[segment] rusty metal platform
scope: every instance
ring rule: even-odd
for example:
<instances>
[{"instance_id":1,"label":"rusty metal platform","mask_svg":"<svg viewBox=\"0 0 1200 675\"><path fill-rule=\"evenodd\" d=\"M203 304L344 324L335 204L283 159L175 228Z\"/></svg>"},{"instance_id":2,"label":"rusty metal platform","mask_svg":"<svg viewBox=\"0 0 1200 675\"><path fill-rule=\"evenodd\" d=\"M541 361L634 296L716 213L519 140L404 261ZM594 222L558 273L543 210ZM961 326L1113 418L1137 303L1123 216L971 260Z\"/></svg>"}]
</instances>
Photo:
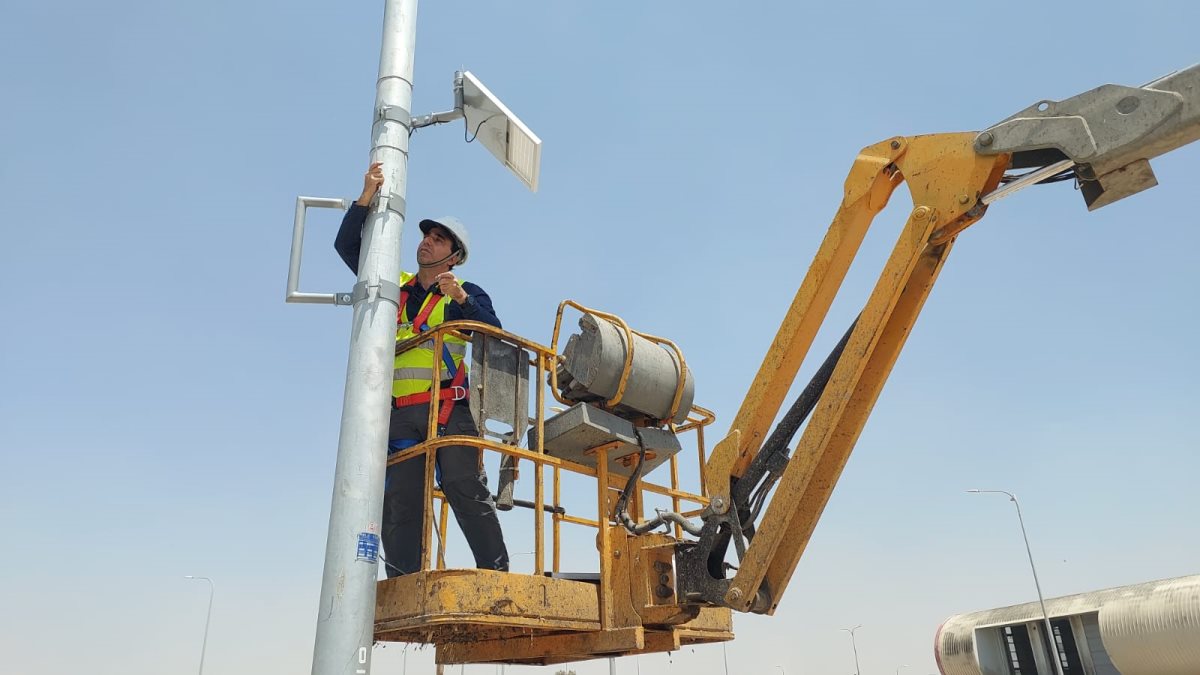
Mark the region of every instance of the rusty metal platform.
<instances>
[{"instance_id":1,"label":"rusty metal platform","mask_svg":"<svg viewBox=\"0 0 1200 675\"><path fill-rule=\"evenodd\" d=\"M643 617L642 625L602 628L598 583L485 570L460 569L426 571L382 581L378 585L374 639L383 642L410 642L436 645L438 663L478 663L551 664L601 657L677 650L684 645L733 639L729 608L694 608L684 614L661 607Z\"/></svg>"}]
</instances>

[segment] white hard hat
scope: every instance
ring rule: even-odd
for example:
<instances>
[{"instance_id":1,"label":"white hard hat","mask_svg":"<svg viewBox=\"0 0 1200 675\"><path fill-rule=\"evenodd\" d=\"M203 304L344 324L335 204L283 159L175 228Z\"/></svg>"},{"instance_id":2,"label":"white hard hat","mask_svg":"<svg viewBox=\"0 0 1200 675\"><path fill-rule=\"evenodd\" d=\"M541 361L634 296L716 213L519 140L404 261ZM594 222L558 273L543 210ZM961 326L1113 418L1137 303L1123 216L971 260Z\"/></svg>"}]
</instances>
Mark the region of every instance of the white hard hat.
<instances>
[{"instance_id":1,"label":"white hard hat","mask_svg":"<svg viewBox=\"0 0 1200 675\"><path fill-rule=\"evenodd\" d=\"M435 226L441 226L454 237L461 252L457 265L465 264L470 248L468 231L463 223L455 217L447 216L433 219L424 219L419 222L419 227L423 234L428 234L429 229Z\"/></svg>"}]
</instances>

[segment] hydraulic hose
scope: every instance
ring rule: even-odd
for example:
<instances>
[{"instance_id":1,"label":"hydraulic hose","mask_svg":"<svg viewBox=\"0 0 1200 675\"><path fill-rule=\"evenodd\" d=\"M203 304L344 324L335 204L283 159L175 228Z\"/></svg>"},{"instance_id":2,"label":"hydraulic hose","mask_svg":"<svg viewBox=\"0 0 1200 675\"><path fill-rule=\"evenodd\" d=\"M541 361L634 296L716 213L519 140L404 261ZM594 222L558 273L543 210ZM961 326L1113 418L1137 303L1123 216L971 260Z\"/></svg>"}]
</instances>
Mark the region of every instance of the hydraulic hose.
<instances>
[{"instance_id":1,"label":"hydraulic hose","mask_svg":"<svg viewBox=\"0 0 1200 675\"><path fill-rule=\"evenodd\" d=\"M678 513L660 509L656 509L656 517L641 523L635 522L629 514L627 508L629 496L643 472L646 450L640 431L635 427L635 434L639 447L638 464L630 476L618 499L615 509L615 517L631 534L638 535L647 533L670 522L678 524L683 530L695 536L699 536L702 530L701 526L694 524Z\"/></svg>"},{"instance_id":2,"label":"hydraulic hose","mask_svg":"<svg viewBox=\"0 0 1200 675\"><path fill-rule=\"evenodd\" d=\"M743 524L744 529L752 526L751 493L758 486L764 476L773 473L779 457L787 452L788 446L821 397L857 323L857 318L852 323L772 432L751 464L735 491L733 497L735 506L745 510Z\"/></svg>"}]
</instances>

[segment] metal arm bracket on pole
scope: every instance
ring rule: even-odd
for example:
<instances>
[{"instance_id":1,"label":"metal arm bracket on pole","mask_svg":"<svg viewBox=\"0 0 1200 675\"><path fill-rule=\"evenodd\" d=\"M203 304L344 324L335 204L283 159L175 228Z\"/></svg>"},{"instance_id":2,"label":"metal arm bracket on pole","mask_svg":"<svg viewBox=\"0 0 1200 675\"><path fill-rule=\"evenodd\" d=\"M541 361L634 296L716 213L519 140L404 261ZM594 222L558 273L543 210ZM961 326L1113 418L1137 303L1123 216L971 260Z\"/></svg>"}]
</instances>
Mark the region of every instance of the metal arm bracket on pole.
<instances>
[{"instance_id":1,"label":"metal arm bracket on pole","mask_svg":"<svg viewBox=\"0 0 1200 675\"><path fill-rule=\"evenodd\" d=\"M410 123L413 130L433 125L447 123L459 119L463 119L465 115L463 109L459 108L458 109L425 115L417 117L412 117Z\"/></svg>"},{"instance_id":2,"label":"metal arm bracket on pole","mask_svg":"<svg viewBox=\"0 0 1200 675\"><path fill-rule=\"evenodd\" d=\"M401 290L399 285L390 281L382 280L372 283L364 280L357 283L354 287L350 296L351 304L356 304L361 301L378 297L390 302L398 307Z\"/></svg>"},{"instance_id":3,"label":"metal arm bracket on pole","mask_svg":"<svg viewBox=\"0 0 1200 675\"><path fill-rule=\"evenodd\" d=\"M391 106L383 105L377 111L377 119L400 123L406 128L410 128L412 123L412 117L410 111L400 106Z\"/></svg>"},{"instance_id":4,"label":"metal arm bracket on pole","mask_svg":"<svg viewBox=\"0 0 1200 675\"><path fill-rule=\"evenodd\" d=\"M463 72L455 72L453 88L455 104L453 110L412 117L410 122L412 130L438 124L447 123L456 120L465 118L463 88Z\"/></svg>"},{"instance_id":5,"label":"metal arm bracket on pole","mask_svg":"<svg viewBox=\"0 0 1200 675\"><path fill-rule=\"evenodd\" d=\"M396 193L389 193L378 198L378 202L380 210L390 210L398 214L403 218L406 216L406 200L400 195Z\"/></svg>"}]
</instances>

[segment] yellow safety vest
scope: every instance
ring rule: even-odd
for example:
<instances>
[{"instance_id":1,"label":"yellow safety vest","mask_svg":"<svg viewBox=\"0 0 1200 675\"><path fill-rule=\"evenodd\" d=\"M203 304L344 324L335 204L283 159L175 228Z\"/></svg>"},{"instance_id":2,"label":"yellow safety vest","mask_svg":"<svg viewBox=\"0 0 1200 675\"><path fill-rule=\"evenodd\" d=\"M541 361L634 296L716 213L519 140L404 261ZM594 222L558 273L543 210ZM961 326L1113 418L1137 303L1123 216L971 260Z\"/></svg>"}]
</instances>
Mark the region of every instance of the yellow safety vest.
<instances>
[{"instance_id":1,"label":"yellow safety vest","mask_svg":"<svg viewBox=\"0 0 1200 675\"><path fill-rule=\"evenodd\" d=\"M430 391L433 375L434 341L430 339L414 348L395 356L394 365L392 396L397 398L423 392ZM440 378L444 380L451 379L458 370L467 368L464 362L468 342L458 337L447 334L443 336L443 354L436 356L443 361L440 367ZM428 314L424 323L430 330L444 322L446 306L453 301L448 297L431 292L427 296L417 316ZM421 332L421 326L412 326L413 317L407 317L407 302L402 300L398 315L396 339L397 344L407 340ZM401 272L400 284L402 289L415 277L413 273ZM436 306L427 312L429 303L436 297ZM453 363L453 370L446 361L448 357ZM406 301L408 293L401 293Z\"/></svg>"}]
</instances>

